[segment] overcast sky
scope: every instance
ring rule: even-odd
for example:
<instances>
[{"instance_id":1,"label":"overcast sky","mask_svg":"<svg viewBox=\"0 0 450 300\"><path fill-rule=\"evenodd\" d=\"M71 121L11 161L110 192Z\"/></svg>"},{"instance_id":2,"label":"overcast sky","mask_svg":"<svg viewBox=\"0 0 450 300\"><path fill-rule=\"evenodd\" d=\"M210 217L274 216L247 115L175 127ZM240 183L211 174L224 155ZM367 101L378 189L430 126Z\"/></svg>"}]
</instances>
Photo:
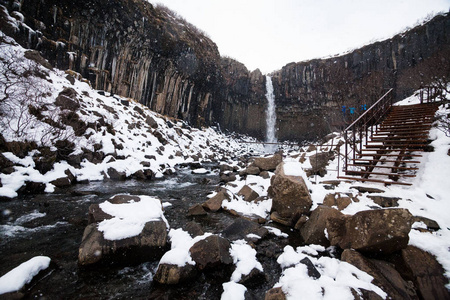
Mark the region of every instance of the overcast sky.
<instances>
[{"instance_id":1,"label":"overcast sky","mask_svg":"<svg viewBox=\"0 0 450 300\"><path fill-rule=\"evenodd\" d=\"M264 73L272 72L291 62L296 62L338 54L354 49L374 41L388 38L402 31L407 27L412 27L420 20L440 12L449 12L450 0L149 0L152 4L161 3L185 18L189 22L206 32L217 45L221 54L232 57L245 64L250 71L258 68Z\"/></svg>"}]
</instances>

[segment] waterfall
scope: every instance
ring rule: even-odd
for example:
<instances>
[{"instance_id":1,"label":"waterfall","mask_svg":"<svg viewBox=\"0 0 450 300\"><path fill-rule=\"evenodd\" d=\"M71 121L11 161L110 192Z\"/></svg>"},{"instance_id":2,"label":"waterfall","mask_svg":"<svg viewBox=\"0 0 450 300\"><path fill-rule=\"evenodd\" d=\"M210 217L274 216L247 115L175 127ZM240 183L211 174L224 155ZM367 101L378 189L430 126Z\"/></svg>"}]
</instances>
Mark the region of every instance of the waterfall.
<instances>
[{"instance_id":1,"label":"waterfall","mask_svg":"<svg viewBox=\"0 0 450 300\"><path fill-rule=\"evenodd\" d=\"M266 142L271 143L277 143L276 132L276 127L275 129L276 124L275 99L273 92L273 87L272 80L270 76L266 76L266 98L268 102L266 113ZM277 149L277 145L268 144L265 148L267 152L273 152Z\"/></svg>"}]
</instances>

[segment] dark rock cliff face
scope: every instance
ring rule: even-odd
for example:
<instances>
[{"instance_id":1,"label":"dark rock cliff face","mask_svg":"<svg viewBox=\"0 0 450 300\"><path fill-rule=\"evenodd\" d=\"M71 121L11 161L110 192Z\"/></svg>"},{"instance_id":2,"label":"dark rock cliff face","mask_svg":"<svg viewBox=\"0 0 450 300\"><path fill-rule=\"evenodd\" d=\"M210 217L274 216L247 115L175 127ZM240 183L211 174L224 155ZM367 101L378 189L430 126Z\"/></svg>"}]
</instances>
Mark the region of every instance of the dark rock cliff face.
<instances>
[{"instance_id":1,"label":"dark rock cliff face","mask_svg":"<svg viewBox=\"0 0 450 300\"><path fill-rule=\"evenodd\" d=\"M24 17L25 25L19 26L19 31L12 28L10 33L25 47L38 49L56 68L75 70L90 80L95 88L133 98L148 106L154 111L174 117L183 118L198 126L210 119L211 103L212 94L216 88L220 74L220 56L216 45L193 26L185 22L181 23L171 15L156 9L150 4L144 1L132 0L89 0L85 1L51 0L25 0L20 3L11 1L7 3L8 9L19 11Z\"/></svg>"},{"instance_id":2,"label":"dark rock cliff face","mask_svg":"<svg viewBox=\"0 0 450 300\"><path fill-rule=\"evenodd\" d=\"M150 3L140 0L89 0L76 2L67 0L0 0L12 16L19 20L18 26L11 26L6 12L0 8L0 29L26 47L39 50L54 66L63 70L70 69L89 79L94 88L136 99L156 112L185 120L196 126L219 124L222 129L249 134L262 139L266 130L265 113L267 102L265 98L265 78L258 69L250 73L243 64L229 58L221 58L216 45L200 31L188 23L162 9L155 9ZM348 111L344 118L341 110L343 106L355 108L358 114L361 105L368 107L389 89L393 88L397 99L407 96L437 75L449 76L450 54L449 37L450 19L448 15L436 17L426 24L394 38L367 46L340 57L289 64L272 74L277 108L277 135L280 140L295 140L314 139L334 130L342 128L350 121Z\"/></svg>"},{"instance_id":3,"label":"dark rock cliff face","mask_svg":"<svg viewBox=\"0 0 450 300\"><path fill-rule=\"evenodd\" d=\"M450 76L450 18L448 14L445 16L437 16L430 22L387 40L369 45L345 55L337 57L289 64L273 74L273 80L277 109L277 117L278 135L280 139L314 139L324 135L332 130L341 129L351 121L348 108L355 107L354 116L364 111L361 105L365 104L367 108L392 87L395 99L399 100L409 96L422 85L429 84L435 76ZM346 116L342 111L342 106L346 106Z\"/></svg>"}]
</instances>

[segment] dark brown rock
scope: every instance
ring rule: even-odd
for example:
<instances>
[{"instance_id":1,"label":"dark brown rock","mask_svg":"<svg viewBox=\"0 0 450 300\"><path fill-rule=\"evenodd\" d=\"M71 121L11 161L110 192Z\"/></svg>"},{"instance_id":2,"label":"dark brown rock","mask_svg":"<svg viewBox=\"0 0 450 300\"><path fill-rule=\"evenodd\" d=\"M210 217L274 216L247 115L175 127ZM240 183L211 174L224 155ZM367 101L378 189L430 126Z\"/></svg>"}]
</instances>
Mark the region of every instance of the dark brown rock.
<instances>
[{"instance_id":1,"label":"dark brown rock","mask_svg":"<svg viewBox=\"0 0 450 300\"><path fill-rule=\"evenodd\" d=\"M186 230L193 238L197 236L200 236L204 234L204 232L201 226L201 225L194 221L191 221L185 224L184 230Z\"/></svg>"},{"instance_id":2,"label":"dark brown rock","mask_svg":"<svg viewBox=\"0 0 450 300\"><path fill-rule=\"evenodd\" d=\"M270 218L272 221L283 225L291 227L293 226L295 221L294 218L295 217L284 218L280 216L278 212L277 213L276 211L271 213Z\"/></svg>"},{"instance_id":3,"label":"dark brown rock","mask_svg":"<svg viewBox=\"0 0 450 300\"><path fill-rule=\"evenodd\" d=\"M418 299L411 285L403 279L400 275L393 267L393 266L384 261L372 259L368 259L355 250L345 249L341 256L341 260L350 263L362 271L363 271L374 277L372 283L381 288L387 294L390 299Z\"/></svg>"},{"instance_id":4,"label":"dark brown rock","mask_svg":"<svg viewBox=\"0 0 450 300\"><path fill-rule=\"evenodd\" d=\"M422 222L426 225L428 230L436 231L441 229L438 223L435 221L431 219L425 217L419 216L414 216L414 222Z\"/></svg>"},{"instance_id":5,"label":"dark brown rock","mask_svg":"<svg viewBox=\"0 0 450 300\"><path fill-rule=\"evenodd\" d=\"M262 171L274 171L277 167L282 161L282 159L283 159L281 154L274 154L273 156L269 157L259 157L254 159L253 165L257 167Z\"/></svg>"},{"instance_id":6,"label":"dark brown rock","mask_svg":"<svg viewBox=\"0 0 450 300\"><path fill-rule=\"evenodd\" d=\"M126 172L120 172L115 169L111 167L107 169L107 172L108 178L112 180L122 181L126 179L127 177L125 173Z\"/></svg>"},{"instance_id":7,"label":"dark brown rock","mask_svg":"<svg viewBox=\"0 0 450 300\"><path fill-rule=\"evenodd\" d=\"M159 259L164 253L167 247L167 228L164 221L151 221L146 223L141 233L137 236L119 240L107 240L103 237L103 233L98 230L98 223L92 223L87 226L84 232L81 244L79 250L78 260L80 265L85 266L96 264L110 264L112 263L127 264Z\"/></svg>"},{"instance_id":8,"label":"dark brown rock","mask_svg":"<svg viewBox=\"0 0 450 300\"><path fill-rule=\"evenodd\" d=\"M265 300L286 300L286 296L280 287L277 288L273 288L267 291L265 295Z\"/></svg>"},{"instance_id":9,"label":"dark brown rock","mask_svg":"<svg viewBox=\"0 0 450 300\"><path fill-rule=\"evenodd\" d=\"M113 204L120 204L134 202L138 202L140 201L140 197L135 195L119 194L110 198L108 201Z\"/></svg>"},{"instance_id":10,"label":"dark brown rock","mask_svg":"<svg viewBox=\"0 0 450 300\"><path fill-rule=\"evenodd\" d=\"M196 204L192 206L190 206L188 212L188 216L202 216L207 215L207 213L201 204Z\"/></svg>"},{"instance_id":11,"label":"dark brown rock","mask_svg":"<svg viewBox=\"0 0 450 300\"><path fill-rule=\"evenodd\" d=\"M80 105L78 100L77 99L77 92L72 88L66 88L62 91L61 91L55 101L55 105L60 107L63 109L67 109L73 111L74 111L80 108Z\"/></svg>"},{"instance_id":12,"label":"dark brown rock","mask_svg":"<svg viewBox=\"0 0 450 300\"><path fill-rule=\"evenodd\" d=\"M230 248L230 244L228 240L217 235L212 235L196 243L191 247L189 251L191 254L192 259L196 262L196 265L199 270L209 270L220 267L231 265L233 261L229 252Z\"/></svg>"},{"instance_id":13,"label":"dark brown rock","mask_svg":"<svg viewBox=\"0 0 450 300\"><path fill-rule=\"evenodd\" d=\"M359 212L352 216L344 216L328 219L326 227L331 245L337 245L343 249L352 249L380 254L382 253L387 254L403 249L407 246L409 239L408 235L411 229L413 218L407 209L379 209Z\"/></svg>"},{"instance_id":14,"label":"dark brown rock","mask_svg":"<svg viewBox=\"0 0 450 300\"><path fill-rule=\"evenodd\" d=\"M351 188L358 190L361 193L383 193L386 191L376 188L360 186L352 186Z\"/></svg>"},{"instance_id":15,"label":"dark brown rock","mask_svg":"<svg viewBox=\"0 0 450 300\"><path fill-rule=\"evenodd\" d=\"M249 166L244 170L239 173L240 176L253 175L259 175L260 171L260 169L258 167L254 166Z\"/></svg>"},{"instance_id":16,"label":"dark brown rock","mask_svg":"<svg viewBox=\"0 0 450 300\"><path fill-rule=\"evenodd\" d=\"M409 246L401 251L402 265L402 275L407 278L413 281L417 289L420 299L428 300L437 299L450 299L450 295L449 292L445 286L448 282L444 275L444 271L442 267L431 254L413 246Z\"/></svg>"},{"instance_id":17,"label":"dark brown rock","mask_svg":"<svg viewBox=\"0 0 450 300\"><path fill-rule=\"evenodd\" d=\"M398 207L398 201L402 199L401 198L393 197L389 197L374 195L368 195L367 197L373 200L374 202L382 207Z\"/></svg>"},{"instance_id":18,"label":"dark brown rock","mask_svg":"<svg viewBox=\"0 0 450 300\"><path fill-rule=\"evenodd\" d=\"M146 116L146 120L145 120L148 125L152 128L156 129L158 126L158 125L154 118L150 116Z\"/></svg>"},{"instance_id":19,"label":"dark brown rock","mask_svg":"<svg viewBox=\"0 0 450 300\"><path fill-rule=\"evenodd\" d=\"M350 197L346 195L342 195L341 193L336 193L332 194L327 194L323 200L323 204L330 207L337 206L338 210L340 211L344 209L349 205L353 202L352 201Z\"/></svg>"},{"instance_id":20,"label":"dark brown rock","mask_svg":"<svg viewBox=\"0 0 450 300\"><path fill-rule=\"evenodd\" d=\"M309 175L319 175L323 177L327 172L326 168L329 162L329 160L334 156L328 152L320 152L318 153L313 155L309 158L311 166L311 168L309 171Z\"/></svg>"},{"instance_id":21,"label":"dark brown rock","mask_svg":"<svg viewBox=\"0 0 450 300\"><path fill-rule=\"evenodd\" d=\"M224 200L228 200L229 198L226 192L222 191L219 191L216 195L209 199L201 205L205 208L205 209L210 211L215 212L221 209L222 205L222 203Z\"/></svg>"},{"instance_id":22,"label":"dark brown rock","mask_svg":"<svg viewBox=\"0 0 450 300\"><path fill-rule=\"evenodd\" d=\"M268 171L263 171L258 175L261 177L265 179L271 178L270 177L270 175Z\"/></svg>"},{"instance_id":23,"label":"dark brown rock","mask_svg":"<svg viewBox=\"0 0 450 300\"><path fill-rule=\"evenodd\" d=\"M154 278L155 281L161 284L171 285L175 285L183 282L191 280L195 278L197 274L197 270L194 265L187 264L183 266L181 266L170 264L159 264L156 272Z\"/></svg>"},{"instance_id":24,"label":"dark brown rock","mask_svg":"<svg viewBox=\"0 0 450 300\"><path fill-rule=\"evenodd\" d=\"M278 166L275 174L271 180L271 187L269 193L273 200L272 210L277 212L282 218L297 218L302 214L309 212L312 204L311 195L310 197L309 191L302 177L296 176L289 176L284 174L283 163Z\"/></svg>"},{"instance_id":25,"label":"dark brown rock","mask_svg":"<svg viewBox=\"0 0 450 300\"><path fill-rule=\"evenodd\" d=\"M245 201L250 202L258 198L259 196L259 194L252 189L252 188L247 185L244 185L241 189L237 194L237 195L242 196Z\"/></svg>"},{"instance_id":26,"label":"dark brown rock","mask_svg":"<svg viewBox=\"0 0 450 300\"><path fill-rule=\"evenodd\" d=\"M306 244L317 244L322 245L326 247L330 246L330 242L326 236L324 232L326 228L327 224L327 220L331 218L339 218L343 216L339 211L333 208L323 205L319 205L311 214L309 220L301 227L300 232Z\"/></svg>"},{"instance_id":27,"label":"dark brown rock","mask_svg":"<svg viewBox=\"0 0 450 300\"><path fill-rule=\"evenodd\" d=\"M252 221L242 218L238 218L230 225L222 231L222 235L226 238L231 241L242 239L249 240L248 235L253 233L261 238L265 238L268 233L267 229Z\"/></svg>"},{"instance_id":28,"label":"dark brown rock","mask_svg":"<svg viewBox=\"0 0 450 300\"><path fill-rule=\"evenodd\" d=\"M19 195L38 194L43 194L45 191L46 186L44 183L38 182L26 181L24 185L17 190L17 192Z\"/></svg>"}]
</instances>

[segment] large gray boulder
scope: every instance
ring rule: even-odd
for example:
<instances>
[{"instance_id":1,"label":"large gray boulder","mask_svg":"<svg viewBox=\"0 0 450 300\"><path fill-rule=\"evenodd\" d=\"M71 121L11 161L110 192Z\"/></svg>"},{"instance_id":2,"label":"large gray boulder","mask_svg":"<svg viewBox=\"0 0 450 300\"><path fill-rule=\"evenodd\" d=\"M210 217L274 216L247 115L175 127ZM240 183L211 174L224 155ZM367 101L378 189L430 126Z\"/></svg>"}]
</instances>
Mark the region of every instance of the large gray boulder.
<instances>
[{"instance_id":1,"label":"large gray boulder","mask_svg":"<svg viewBox=\"0 0 450 300\"><path fill-rule=\"evenodd\" d=\"M365 252L370 252L380 254L388 254L403 249L408 245L409 237L408 235L411 229L413 218L407 209L377 209L358 212L352 216L342 216L335 218L328 219L326 227L331 245L336 245L344 249L353 249Z\"/></svg>"},{"instance_id":2,"label":"large gray boulder","mask_svg":"<svg viewBox=\"0 0 450 300\"><path fill-rule=\"evenodd\" d=\"M92 204L89 209L89 224L85 229L79 249L78 261L80 265L87 266L101 263L106 264L116 263L123 264L131 264L139 262L159 259L168 248L167 235L168 228L166 224L162 219L156 220L151 220L145 223L141 232L137 235L121 239L112 240L106 239L103 232L99 230L99 225L102 221L114 218L115 217L103 211L99 204ZM118 204L135 203L141 201L140 196L118 195L107 201L113 204Z\"/></svg>"},{"instance_id":3,"label":"large gray boulder","mask_svg":"<svg viewBox=\"0 0 450 300\"><path fill-rule=\"evenodd\" d=\"M277 168L275 174L271 179L271 185L269 189L269 196L273 199L272 210L278 213L281 218L290 218L294 219L300 217L300 215L309 212L312 205L311 197L308 189L302 177L296 176L286 175L284 171L284 163L281 163Z\"/></svg>"}]
</instances>

